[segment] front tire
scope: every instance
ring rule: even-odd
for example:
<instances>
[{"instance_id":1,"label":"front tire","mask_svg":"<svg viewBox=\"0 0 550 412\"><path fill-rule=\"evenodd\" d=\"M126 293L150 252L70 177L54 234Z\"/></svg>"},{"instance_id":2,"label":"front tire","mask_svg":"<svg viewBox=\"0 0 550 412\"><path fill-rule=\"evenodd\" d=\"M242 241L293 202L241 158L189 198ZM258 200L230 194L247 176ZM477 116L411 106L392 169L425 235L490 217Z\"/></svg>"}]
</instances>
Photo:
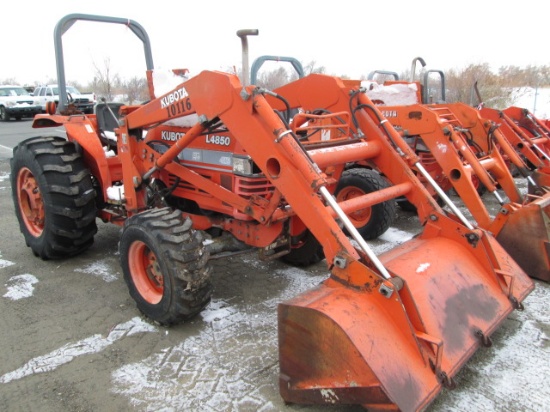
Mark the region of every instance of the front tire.
<instances>
[{"instance_id":1,"label":"front tire","mask_svg":"<svg viewBox=\"0 0 550 412\"><path fill-rule=\"evenodd\" d=\"M394 220L396 215L396 202L393 200L389 200L364 209L353 212L348 215L349 219L357 229L363 238L367 240L374 239L380 236L390 227ZM388 182L379 173L374 170L362 168L353 168L344 171L338 183L335 193L336 200L340 202L366 194L383 189L389 186Z\"/></svg>"},{"instance_id":2,"label":"front tire","mask_svg":"<svg viewBox=\"0 0 550 412\"><path fill-rule=\"evenodd\" d=\"M208 264L209 254L203 244L201 233L192 229L191 219L184 219L181 212L166 208L148 210L132 216L125 222L119 246L121 264L130 295L135 301L139 310L146 316L162 325L172 325L189 319L198 314L210 301L212 290L210 279L211 268Z\"/></svg>"},{"instance_id":3,"label":"front tire","mask_svg":"<svg viewBox=\"0 0 550 412\"><path fill-rule=\"evenodd\" d=\"M81 156L77 151L75 144L59 137L36 137L24 141L14 148L13 156L10 162L12 194L16 215L27 245L31 248L34 254L44 259L62 258L80 253L92 245L97 231L95 198L96 194L92 184L91 174L85 166Z\"/></svg>"}]
</instances>

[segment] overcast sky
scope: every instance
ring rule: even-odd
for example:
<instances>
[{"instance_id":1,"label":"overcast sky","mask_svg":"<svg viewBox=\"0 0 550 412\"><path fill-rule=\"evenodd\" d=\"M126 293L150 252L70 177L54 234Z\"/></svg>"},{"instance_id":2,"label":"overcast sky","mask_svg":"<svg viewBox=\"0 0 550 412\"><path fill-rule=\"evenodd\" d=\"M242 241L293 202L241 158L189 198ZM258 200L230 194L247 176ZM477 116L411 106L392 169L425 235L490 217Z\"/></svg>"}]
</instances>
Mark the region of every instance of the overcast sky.
<instances>
[{"instance_id":1,"label":"overcast sky","mask_svg":"<svg viewBox=\"0 0 550 412\"><path fill-rule=\"evenodd\" d=\"M68 0L12 1L8 7L3 7L1 27L2 49L0 60L0 80L14 79L21 84L32 84L56 78L53 34L56 23L67 14L80 13L132 19L143 26L149 35L155 68L188 68L194 75L203 70L223 70L241 66L241 43L235 31L247 28L259 29L259 36L249 38L250 63L260 55L291 56L306 64L312 61L326 68L328 74L358 78L374 70L402 71L408 69L415 57L422 57L430 69L445 70L464 67L472 63L489 63L495 70L504 65L550 65L548 50L548 15L543 2L533 0L513 1L480 0L474 1L399 0L381 1L351 0L328 1L291 0L263 1L259 0L203 1ZM64 34L63 39L67 81L75 80L85 85L94 78L94 64L103 69L105 59L110 59L111 71L127 78L144 75L145 63L141 41L126 27L121 25L79 21Z\"/></svg>"}]
</instances>

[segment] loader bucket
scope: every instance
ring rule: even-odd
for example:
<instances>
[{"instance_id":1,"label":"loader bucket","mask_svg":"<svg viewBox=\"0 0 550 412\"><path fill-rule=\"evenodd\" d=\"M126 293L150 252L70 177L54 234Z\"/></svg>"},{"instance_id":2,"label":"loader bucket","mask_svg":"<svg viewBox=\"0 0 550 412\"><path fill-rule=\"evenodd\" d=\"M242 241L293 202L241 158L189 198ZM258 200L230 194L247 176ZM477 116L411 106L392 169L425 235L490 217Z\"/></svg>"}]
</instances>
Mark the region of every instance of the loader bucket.
<instances>
[{"instance_id":1,"label":"loader bucket","mask_svg":"<svg viewBox=\"0 0 550 412\"><path fill-rule=\"evenodd\" d=\"M499 242L510 255L523 269L529 276L543 281L550 282L550 196L546 195L531 202L507 214L505 222L496 237Z\"/></svg>"},{"instance_id":2,"label":"loader bucket","mask_svg":"<svg viewBox=\"0 0 550 412\"><path fill-rule=\"evenodd\" d=\"M476 242L466 243L462 235L455 236L428 223L423 234L380 256L389 271L404 280L405 286L388 299L368 283L361 289L331 277L317 287L279 305L280 393L287 402L318 404L358 404L375 411L401 410L412 411L423 410L436 396L443 386L454 387L453 377L481 345L490 346L490 335L534 287L533 283L492 237L484 231ZM356 273L361 263L355 262L345 270Z\"/></svg>"},{"instance_id":3,"label":"loader bucket","mask_svg":"<svg viewBox=\"0 0 550 412\"><path fill-rule=\"evenodd\" d=\"M550 166L539 166L536 170L532 172L531 177L535 183L539 187L544 187L550 190ZM537 189L530 184L529 187L529 193L532 194L536 193Z\"/></svg>"}]
</instances>

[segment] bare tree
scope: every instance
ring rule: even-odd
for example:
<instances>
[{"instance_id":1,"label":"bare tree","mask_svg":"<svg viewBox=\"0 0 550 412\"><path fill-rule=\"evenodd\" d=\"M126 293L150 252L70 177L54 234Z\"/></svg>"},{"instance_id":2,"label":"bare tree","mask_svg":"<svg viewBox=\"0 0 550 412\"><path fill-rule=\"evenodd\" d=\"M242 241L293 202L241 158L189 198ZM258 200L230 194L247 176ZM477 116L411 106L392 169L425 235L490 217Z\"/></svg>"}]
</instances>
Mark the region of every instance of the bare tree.
<instances>
[{"instance_id":1,"label":"bare tree","mask_svg":"<svg viewBox=\"0 0 550 412\"><path fill-rule=\"evenodd\" d=\"M119 86L121 82L118 74L113 74L111 71L110 59L105 57L103 68L98 67L98 66L94 61L95 74L94 79L92 85L93 90L95 93L104 97L109 101L112 101L114 97L114 91L115 87Z\"/></svg>"},{"instance_id":2,"label":"bare tree","mask_svg":"<svg viewBox=\"0 0 550 412\"><path fill-rule=\"evenodd\" d=\"M259 86L267 89L272 90L285 84L289 83L290 79L288 73L284 67L280 67L273 71L269 71L261 73L258 77L257 84Z\"/></svg>"},{"instance_id":3,"label":"bare tree","mask_svg":"<svg viewBox=\"0 0 550 412\"><path fill-rule=\"evenodd\" d=\"M315 61L310 61L310 62L304 65L303 64L304 72L306 76L313 73L321 74L325 74L327 69L323 66L317 66L317 62Z\"/></svg>"},{"instance_id":4,"label":"bare tree","mask_svg":"<svg viewBox=\"0 0 550 412\"><path fill-rule=\"evenodd\" d=\"M488 106L496 108L503 108L510 104L513 90L507 82L502 77L495 74L491 71L488 62L481 64L472 64L462 69L452 69L447 72L445 76L446 82L446 97L448 102L462 102L473 105L481 103L475 92L474 85L476 85L482 101Z\"/></svg>"},{"instance_id":5,"label":"bare tree","mask_svg":"<svg viewBox=\"0 0 550 412\"><path fill-rule=\"evenodd\" d=\"M15 79L16 78L6 78L1 81L0 84L5 85L16 85L18 84Z\"/></svg>"},{"instance_id":6,"label":"bare tree","mask_svg":"<svg viewBox=\"0 0 550 412\"><path fill-rule=\"evenodd\" d=\"M144 78L134 77L128 81L124 83L123 88L128 104L133 104L136 102L143 102L149 99L149 95L147 82Z\"/></svg>"}]
</instances>

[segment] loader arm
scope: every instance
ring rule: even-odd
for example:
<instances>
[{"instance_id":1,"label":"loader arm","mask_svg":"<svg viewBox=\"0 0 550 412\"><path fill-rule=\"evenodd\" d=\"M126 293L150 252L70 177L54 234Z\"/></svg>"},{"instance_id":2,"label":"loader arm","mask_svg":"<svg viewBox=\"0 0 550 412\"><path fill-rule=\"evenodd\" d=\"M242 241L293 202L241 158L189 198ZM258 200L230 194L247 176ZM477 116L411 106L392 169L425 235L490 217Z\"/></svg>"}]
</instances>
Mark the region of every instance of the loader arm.
<instances>
[{"instance_id":1,"label":"loader arm","mask_svg":"<svg viewBox=\"0 0 550 412\"><path fill-rule=\"evenodd\" d=\"M528 131L518 125L517 119L524 110L512 107L502 111L485 107L480 110L481 116L491 120L499 126L498 131L504 139L509 142L516 152L525 158L527 167L531 171L530 178L534 182L530 182L529 192L533 194L541 193L538 188L545 187L550 187L550 140L545 136L540 136L536 138L528 133Z\"/></svg>"},{"instance_id":2,"label":"loader arm","mask_svg":"<svg viewBox=\"0 0 550 412\"><path fill-rule=\"evenodd\" d=\"M485 107L480 110L481 116L494 122L499 125L499 129L507 140L515 149L519 153L527 159L531 164L533 169L536 168L545 166L545 159L538 154L529 138L523 130L518 126L514 122L506 113L495 109Z\"/></svg>"},{"instance_id":3,"label":"loader arm","mask_svg":"<svg viewBox=\"0 0 550 412\"><path fill-rule=\"evenodd\" d=\"M412 105L410 106L385 106L383 111L394 114L390 119L392 124L400 128L405 135L420 136L424 144L428 147L447 177L480 226L489 229L492 222L492 218L477 191L472 180L472 175L476 176L487 189L496 196L500 203L505 203L497 194L497 183L504 189L506 194L511 201L521 203L522 199L507 167L499 152L493 149L482 152L483 158L478 158L463 135L465 128L442 119L437 106ZM450 113L449 105L442 108ZM484 131L482 136L488 136Z\"/></svg>"},{"instance_id":4,"label":"loader arm","mask_svg":"<svg viewBox=\"0 0 550 412\"><path fill-rule=\"evenodd\" d=\"M528 179L530 174L528 167L515 150L511 143L505 138L498 125L490 119L484 118L480 111L463 103L442 104L427 106L433 110L447 110L451 112L456 122L457 129L462 131L462 134L469 143L478 150L477 157L487 164L485 167L491 174L499 184L511 201L521 203L522 198L517 189L512 176L509 170L509 166L506 161L516 166L518 172L524 177ZM490 162L484 160L490 158ZM491 166L487 165L491 162Z\"/></svg>"},{"instance_id":5,"label":"loader arm","mask_svg":"<svg viewBox=\"0 0 550 412\"><path fill-rule=\"evenodd\" d=\"M502 115L505 119L528 147L535 152L536 156L540 158L546 168L549 166L550 158L550 130L545 123L542 122L526 109L515 107L509 107L502 111Z\"/></svg>"}]
</instances>

